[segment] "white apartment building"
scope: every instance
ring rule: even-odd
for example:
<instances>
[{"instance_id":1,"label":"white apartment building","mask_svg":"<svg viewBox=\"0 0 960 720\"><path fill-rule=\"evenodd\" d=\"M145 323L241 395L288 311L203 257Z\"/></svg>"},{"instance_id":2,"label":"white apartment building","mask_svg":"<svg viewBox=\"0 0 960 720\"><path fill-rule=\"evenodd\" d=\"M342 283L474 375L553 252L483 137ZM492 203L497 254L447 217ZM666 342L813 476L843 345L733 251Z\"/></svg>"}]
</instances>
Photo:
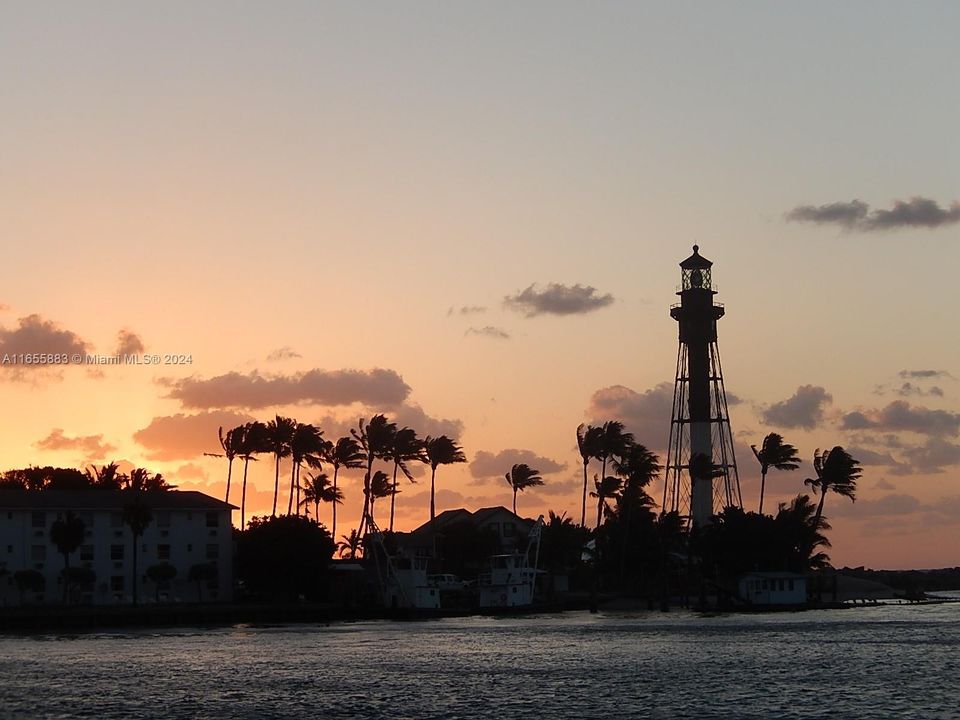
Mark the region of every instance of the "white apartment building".
<instances>
[{"instance_id":1,"label":"white apartment building","mask_svg":"<svg viewBox=\"0 0 960 720\"><path fill-rule=\"evenodd\" d=\"M152 518L134 549L130 527L123 522L123 509L133 497L129 491L84 490L72 491L44 490L36 491L0 490L0 606L24 604L60 604L63 600L62 572L65 560L51 539L51 525L70 510L85 523L83 544L70 557L70 567L88 567L95 575L93 582L71 589L71 601L86 604L124 604L132 602L134 581L140 603L154 602L157 597L166 602L229 601L233 597L231 512L235 507L200 492L171 490L138 493L137 497L149 510ZM37 570L45 579L44 591L23 593L14 575L20 570ZM147 569L157 564L168 564L177 570L172 580L155 584L148 576ZM202 583L189 581L190 568L202 564L211 564L217 571ZM133 578L133 552L137 552L137 579Z\"/></svg>"}]
</instances>

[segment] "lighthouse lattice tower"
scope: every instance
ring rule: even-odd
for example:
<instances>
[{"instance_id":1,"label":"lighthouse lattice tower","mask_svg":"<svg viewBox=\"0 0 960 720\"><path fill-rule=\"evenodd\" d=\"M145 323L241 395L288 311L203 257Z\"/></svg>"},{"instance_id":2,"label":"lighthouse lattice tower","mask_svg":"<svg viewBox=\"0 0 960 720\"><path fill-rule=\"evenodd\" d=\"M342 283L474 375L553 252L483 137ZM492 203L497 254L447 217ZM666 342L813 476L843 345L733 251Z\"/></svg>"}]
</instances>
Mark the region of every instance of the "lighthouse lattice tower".
<instances>
[{"instance_id":1,"label":"lighthouse lattice tower","mask_svg":"<svg viewBox=\"0 0 960 720\"><path fill-rule=\"evenodd\" d=\"M724 314L724 306L714 302L715 290L711 279L712 262L700 255L698 246L694 245L692 255L680 263L682 282L679 292L680 303L671 306L670 315L679 323L679 344L667 460L663 507L666 512L673 511L691 519L694 526L704 526L715 512L727 506L742 507L742 502L717 341L717 322Z\"/></svg>"}]
</instances>

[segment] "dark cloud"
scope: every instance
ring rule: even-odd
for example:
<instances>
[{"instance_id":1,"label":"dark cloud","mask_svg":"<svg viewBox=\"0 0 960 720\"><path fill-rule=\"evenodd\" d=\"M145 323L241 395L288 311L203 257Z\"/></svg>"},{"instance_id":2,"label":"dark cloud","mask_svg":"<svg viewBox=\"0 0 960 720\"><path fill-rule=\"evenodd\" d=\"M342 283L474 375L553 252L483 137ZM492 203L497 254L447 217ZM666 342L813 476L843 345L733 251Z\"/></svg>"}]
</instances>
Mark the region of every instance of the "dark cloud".
<instances>
[{"instance_id":1,"label":"dark cloud","mask_svg":"<svg viewBox=\"0 0 960 720\"><path fill-rule=\"evenodd\" d=\"M875 489L886 490L895 490L897 486L885 478L881 478L875 485Z\"/></svg>"},{"instance_id":2,"label":"dark cloud","mask_svg":"<svg viewBox=\"0 0 960 720\"><path fill-rule=\"evenodd\" d=\"M118 339L115 354L120 355L127 355L142 354L145 350L145 346L140 336L132 331L127 329L121 329L118 334Z\"/></svg>"},{"instance_id":3,"label":"dark cloud","mask_svg":"<svg viewBox=\"0 0 960 720\"><path fill-rule=\"evenodd\" d=\"M904 381L896 390L897 394L903 397L918 396L929 396L944 397L944 390L938 386L932 386L928 390L908 381Z\"/></svg>"},{"instance_id":4,"label":"dark cloud","mask_svg":"<svg viewBox=\"0 0 960 720\"><path fill-rule=\"evenodd\" d=\"M895 200L890 210L878 209L870 211L869 205L859 200L840 202L817 206L806 205L797 207L785 214L785 218L789 221L823 224L835 224L850 230L871 231L905 228L935 228L960 222L960 203L954 202L947 208L942 207L934 200L921 197L914 197L908 200Z\"/></svg>"},{"instance_id":5,"label":"dark cloud","mask_svg":"<svg viewBox=\"0 0 960 720\"><path fill-rule=\"evenodd\" d=\"M946 378L952 378L952 376L949 372L942 370L923 369L921 370L903 370L898 373L899 377L906 379L923 379Z\"/></svg>"},{"instance_id":6,"label":"dark cloud","mask_svg":"<svg viewBox=\"0 0 960 720\"><path fill-rule=\"evenodd\" d=\"M417 431L420 437L445 435L457 440L464 432L464 423L458 419L436 418L429 415L417 404L404 404L386 414L389 420L396 423L398 427L409 427Z\"/></svg>"},{"instance_id":7,"label":"dark cloud","mask_svg":"<svg viewBox=\"0 0 960 720\"><path fill-rule=\"evenodd\" d=\"M65 451L72 450L82 452L87 460L99 460L116 451L117 447L104 441L104 434L70 437L65 435L64 430L60 428L55 428L45 437L34 444L38 449L50 451Z\"/></svg>"},{"instance_id":8,"label":"dark cloud","mask_svg":"<svg viewBox=\"0 0 960 720\"><path fill-rule=\"evenodd\" d=\"M956 436L960 433L960 414L942 410L935 410L909 404L905 401L898 400L890 403L882 409L867 411L854 411L842 416L841 427L846 430L873 429L889 431L906 431L935 436L949 435Z\"/></svg>"},{"instance_id":9,"label":"dark cloud","mask_svg":"<svg viewBox=\"0 0 960 720\"><path fill-rule=\"evenodd\" d=\"M471 327L466 330L465 335L474 335L492 338L495 339L510 339L511 335L499 327L491 326L486 326L481 328Z\"/></svg>"},{"instance_id":10,"label":"dark cloud","mask_svg":"<svg viewBox=\"0 0 960 720\"><path fill-rule=\"evenodd\" d=\"M533 468L539 470L541 474L550 474L562 471L567 467L566 463L559 462L543 456L538 455L531 450L510 448L502 450L496 454L485 451L478 451L469 466L471 476L478 479L501 478L511 469L514 464L524 463Z\"/></svg>"},{"instance_id":11,"label":"dark cloud","mask_svg":"<svg viewBox=\"0 0 960 720\"><path fill-rule=\"evenodd\" d=\"M792 428L813 429L823 421L824 407L832 402L832 397L823 387L810 385L799 386L795 393L788 399L772 404L762 413L762 417L765 422L782 428Z\"/></svg>"},{"instance_id":12,"label":"dark cloud","mask_svg":"<svg viewBox=\"0 0 960 720\"><path fill-rule=\"evenodd\" d=\"M269 353L266 359L270 362L274 362L293 359L302 358L301 354L295 351L290 346L284 346Z\"/></svg>"},{"instance_id":13,"label":"dark cloud","mask_svg":"<svg viewBox=\"0 0 960 720\"><path fill-rule=\"evenodd\" d=\"M633 433L637 441L654 451L666 453L672 413L673 393L673 383L664 382L642 393L638 393L632 389L619 385L599 389L592 396L586 413L592 424L598 424L608 420L618 420L624 423L626 430Z\"/></svg>"},{"instance_id":14,"label":"dark cloud","mask_svg":"<svg viewBox=\"0 0 960 720\"><path fill-rule=\"evenodd\" d=\"M897 474L934 474L943 472L946 466L954 466L960 464L960 445L945 440L941 438L929 438L924 445L907 448L904 452L906 462Z\"/></svg>"},{"instance_id":15,"label":"dark cloud","mask_svg":"<svg viewBox=\"0 0 960 720\"><path fill-rule=\"evenodd\" d=\"M329 371L314 369L302 373L265 375L255 371L248 374L233 372L207 379L192 377L181 379L165 379L160 382L170 388L167 397L179 400L184 407L194 409L233 408L258 409L276 406L299 404L348 405L354 403L362 403L377 406L391 406L401 404L410 393L410 388L396 371L378 368L369 371L351 370Z\"/></svg>"},{"instance_id":16,"label":"dark cloud","mask_svg":"<svg viewBox=\"0 0 960 720\"><path fill-rule=\"evenodd\" d=\"M134 433L133 439L147 450L147 457L151 460L163 461L180 460L192 460L202 457L204 452L215 452L219 450L218 429L222 427L229 429L253 420L250 416L230 411L217 410L190 415L183 414L155 417L148 426Z\"/></svg>"},{"instance_id":17,"label":"dark cloud","mask_svg":"<svg viewBox=\"0 0 960 720\"><path fill-rule=\"evenodd\" d=\"M868 499L859 499L852 503L838 497L836 502L827 505L824 513L833 516L857 517L892 516L900 516L921 510L923 506L917 498L911 495L893 493L874 500Z\"/></svg>"},{"instance_id":18,"label":"dark cloud","mask_svg":"<svg viewBox=\"0 0 960 720\"><path fill-rule=\"evenodd\" d=\"M849 446L845 449L864 466L897 466L900 464L889 452L879 452L864 447L854 446Z\"/></svg>"},{"instance_id":19,"label":"dark cloud","mask_svg":"<svg viewBox=\"0 0 960 720\"><path fill-rule=\"evenodd\" d=\"M85 355L90 347L88 343L71 331L60 328L56 323L44 319L37 313L19 319L17 328L0 327L0 359L6 357L15 359L1 363L0 367L11 379L22 379L27 372L39 369L60 368L62 364L42 362L43 357L36 357L37 362L20 362L20 355L34 356L39 355L59 355L68 358L76 354Z\"/></svg>"},{"instance_id":20,"label":"dark cloud","mask_svg":"<svg viewBox=\"0 0 960 720\"><path fill-rule=\"evenodd\" d=\"M589 313L610 305L615 301L611 294L599 294L595 287L578 284L571 286L550 282L545 289L541 290L532 285L515 295L504 297L504 303L508 308L523 313L527 318L542 315L569 315Z\"/></svg>"},{"instance_id":21,"label":"dark cloud","mask_svg":"<svg viewBox=\"0 0 960 720\"><path fill-rule=\"evenodd\" d=\"M448 308L447 316L451 316L456 314L463 316L485 313L488 309L484 306L470 306L466 305L464 306Z\"/></svg>"}]
</instances>

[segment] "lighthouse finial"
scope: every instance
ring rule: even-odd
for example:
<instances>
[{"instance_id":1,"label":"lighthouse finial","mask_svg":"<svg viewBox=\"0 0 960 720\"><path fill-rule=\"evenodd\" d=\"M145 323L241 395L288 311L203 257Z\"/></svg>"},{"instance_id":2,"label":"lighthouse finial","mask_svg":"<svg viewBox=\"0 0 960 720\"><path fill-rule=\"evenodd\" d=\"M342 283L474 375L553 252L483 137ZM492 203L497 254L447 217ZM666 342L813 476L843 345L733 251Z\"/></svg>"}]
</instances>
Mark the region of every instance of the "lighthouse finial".
<instances>
[{"instance_id":1,"label":"lighthouse finial","mask_svg":"<svg viewBox=\"0 0 960 720\"><path fill-rule=\"evenodd\" d=\"M695 245L694 243L693 248L694 253L696 253L699 251L699 247L696 243Z\"/></svg>"}]
</instances>

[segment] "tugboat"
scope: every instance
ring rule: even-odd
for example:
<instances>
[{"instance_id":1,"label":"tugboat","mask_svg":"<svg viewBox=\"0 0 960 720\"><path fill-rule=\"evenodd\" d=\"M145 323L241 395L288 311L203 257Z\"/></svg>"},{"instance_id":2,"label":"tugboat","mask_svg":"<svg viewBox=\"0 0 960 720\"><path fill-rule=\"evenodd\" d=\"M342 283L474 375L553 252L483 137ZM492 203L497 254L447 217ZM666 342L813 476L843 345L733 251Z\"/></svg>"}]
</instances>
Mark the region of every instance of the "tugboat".
<instances>
[{"instance_id":1,"label":"tugboat","mask_svg":"<svg viewBox=\"0 0 960 720\"><path fill-rule=\"evenodd\" d=\"M509 608L529 606L533 604L536 582L541 532L544 522L541 514L529 534L526 552L497 555L489 557L489 569L478 578L479 608Z\"/></svg>"}]
</instances>

